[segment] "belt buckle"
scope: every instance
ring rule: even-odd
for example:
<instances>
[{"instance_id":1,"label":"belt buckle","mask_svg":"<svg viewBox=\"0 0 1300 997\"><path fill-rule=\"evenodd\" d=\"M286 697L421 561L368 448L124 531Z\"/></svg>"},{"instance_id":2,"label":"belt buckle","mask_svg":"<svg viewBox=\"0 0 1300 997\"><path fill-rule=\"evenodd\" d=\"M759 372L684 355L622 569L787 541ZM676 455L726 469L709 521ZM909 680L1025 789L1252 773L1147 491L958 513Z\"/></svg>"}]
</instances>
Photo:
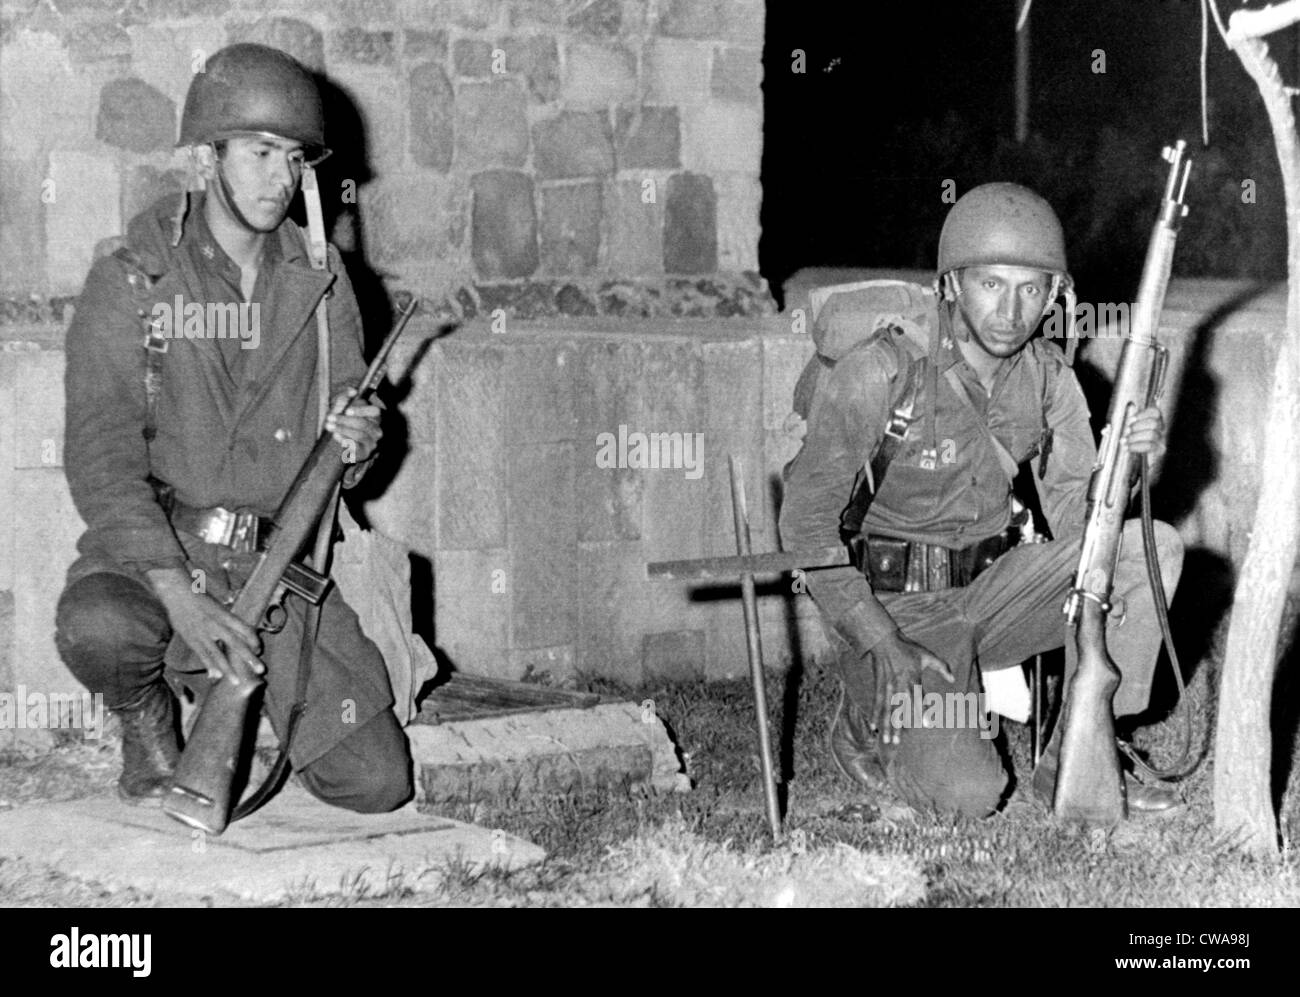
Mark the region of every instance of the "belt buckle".
<instances>
[{"instance_id":1,"label":"belt buckle","mask_svg":"<svg viewBox=\"0 0 1300 997\"><path fill-rule=\"evenodd\" d=\"M253 513L233 514L231 537L228 543L234 550L244 553L249 553L255 551L257 547L259 528L259 523L257 515Z\"/></svg>"},{"instance_id":2,"label":"belt buckle","mask_svg":"<svg viewBox=\"0 0 1300 997\"><path fill-rule=\"evenodd\" d=\"M223 508L219 507L209 510L206 514L197 533L206 543L224 546L229 545L234 530L233 514Z\"/></svg>"}]
</instances>

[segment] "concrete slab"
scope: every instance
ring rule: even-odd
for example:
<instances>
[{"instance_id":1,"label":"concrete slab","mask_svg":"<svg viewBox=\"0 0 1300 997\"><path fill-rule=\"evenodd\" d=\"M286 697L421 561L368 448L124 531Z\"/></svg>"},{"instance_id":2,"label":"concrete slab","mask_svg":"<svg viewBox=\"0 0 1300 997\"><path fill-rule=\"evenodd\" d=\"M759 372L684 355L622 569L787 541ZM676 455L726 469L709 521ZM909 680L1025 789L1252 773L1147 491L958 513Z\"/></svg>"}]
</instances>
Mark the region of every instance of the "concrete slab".
<instances>
[{"instance_id":1,"label":"concrete slab","mask_svg":"<svg viewBox=\"0 0 1300 997\"><path fill-rule=\"evenodd\" d=\"M420 781L421 798L430 802L474 800L540 793L553 794L634 786L665 792L690 790L690 784L674 746L650 699L640 704L629 702L604 703L584 709L558 709L431 725L414 724L406 728Z\"/></svg>"},{"instance_id":2,"label":"concrete slab","mask_svg":"<svg viewBox=\"0 0 1300 997\"><path fill-rule=\"evenodd\" d=\"M376 894L400 874L403 883L418 888L419 877L451 865L513 869L542 861L543 849L506 833L418 812L413 804L391 814L361 815L327 806L291 784L264 808L216 838L183 827L158 809L127 806L111 796L31 806L0 813L0 856L39 862L69 876L113 888L132 888L151 893L238 898L258 902L273 902L298 896L365 889Z\"/></svg>"}]
</instances>

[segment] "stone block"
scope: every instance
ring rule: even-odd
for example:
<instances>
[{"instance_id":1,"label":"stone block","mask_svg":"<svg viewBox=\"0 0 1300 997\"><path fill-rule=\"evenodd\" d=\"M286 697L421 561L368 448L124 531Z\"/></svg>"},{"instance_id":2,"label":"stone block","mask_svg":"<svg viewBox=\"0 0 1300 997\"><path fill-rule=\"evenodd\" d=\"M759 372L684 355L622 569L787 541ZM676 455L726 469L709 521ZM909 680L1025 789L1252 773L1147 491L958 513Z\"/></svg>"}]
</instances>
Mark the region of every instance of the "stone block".
<instances>
[{"instance_id":1,"label":"stone block","mask_svg":"<svg viewBox=\"0 0 1300 997\"><path fill-rule=\"evenodd\" d=\"M634 540L640 538L641 500L644 478L641 471L627 467L601 467L596 459L603 440L617 439L621 426L635 430L642 422L642 350L636 342L599 339L583 342L576 366L574 384L578 424L576 454L579 537L581 541Z\"/></svg>"},{"instance_id":2,"label":"stone block","mask_svg":"<svg viewBox=\"0 0 1300 997\"><path fill-rule=\"evenodd\" d=\"M263 18L250 24L231 24L228 30L230 43L243 42L254 42L281 49L315 72L323 72L325 68L325 52L323 34L310 23L294 18L273 16Z\"/></svg>"},{"instance_id":3,"label":"stone block","mask_svg":"<svg viewBox=\"0 0 1300 997\"><path fill-rule=\"evenodd\" d=\"M64 406L63 385L64 355L61 350L39 350L14 355L13 360L17 385L21 385L21 394L15 397L13 416L15 431L13 446L13 468L18 469L62 468L63 463L64 425Z\"/></svg>"},{"instance_id":4,"label":"stone block","mask_svg":"<svg viewBox=\"0 0 1300 997\"><path fill-rule=\"evenodd\" d=\"M711 79L711 92L715 98L726 101L759 105L763 102L761 88L763 72L761 49L740 47L715 48Z\"/></svg>"},{"instance_id":5,"label":"stone block","mask_svg":"<svg viewBox=\"0 0 1300 997\"><path fill-rule=\"evenodd\" d=\"M663 205L655 178L641 180L616 181L608 185L605 199L608 234L605 268L612 273L623 274L648 275L663 271Z\"/></svg>"},{"instance_id":6,"label":"stone block","mask_svg":"<svg viewBox=\"0 0 1300 997\"><path fill-rule=\"evenodd\" d=\"M357 27L347 27L332 31L330 37L329 55L332 63L341 62L357 63L365 65L390 65L394 62L396 47L396 37L392 31L372 31Z\"/></svg>"},{"instance_id":7,"label":"stone block","mask_svg":"<svg viewBox=\"0 0 1300 997\"><path fill-rule=\"evenodd\" d=\"M383 267L414 257L423 257L440 261L456 259L458 247L464 244L470 205L469 187L459 178L406 172L385 175L360 189L360 205L365 223L364 229L367 258Z\"/></svg>"},{"instance_id":8,"label":"stone block","mask_svg":"<svg viewBox=\"0 0 1300 997\"><path fill-rule=\"evenodd\" d=\"M705 671L705 632L700 630L677 631L645 634L643 638L642 665L645 680L655 682L690 682L703 679Z\"/></svg>"},{"instance_id":9,"label":"stone block","mask_svg":"<svg viewBox=\"0 0 1300 997\"><path fill-rule=\"evenodd\" d=\"M71 25L65 40L72 62L77 65L108 61L126 64L132 58L132 43L130 34L119 24L111 21L90 20L90 21L75 22Z\"/></svg>"},{"instance_id":10,"label":"stone block","mask_svg":"<svg viewBox=\"0 0 1300 997\"><path fill-rule=\"evenodd\" d=\"M558 51L555 38L535 35L510 38L502 45L506 52L506 68L509 73L522 73L527 81L530 95L543 102L552 102L560 96L561 84Z\"/></svg>"},{"instance_id":11,"label":"stone block","mask_svg":"<svg viewBox=\"0 0 1300 997\"><path fill-rule=\"evenodd\" d=\"M102 87L97 117L96 137L112 146L140 153L172 148L176 138L176 106L173 101L137 77L110 81Z\"/></svg>"},{"instance_id":12,"label":"stone block","mask_svg":"<svg viewBox=\"0 0 1300 997\"><path fill-rule=\"evenodd\" d=\"M763 427L768 430L783 431L788 416L792 410L793 390L801 372L814 351L814 343L810 334L763 335L761 339L763 352ZM777 321L787 321L787 316L783 315Z\"/></svg>"},{"instance_id":13,"label":"stone block","mask_svg":"<svg viewBox=\"0 0 1300 997\"><path fill-rule=\"evenodd\" d=\"M537 28L554 33L554 29L566 27L567 19L576 7L551 0L509 0L498 5L508 9L509 21L512 28Z\"/></svg>"},{"instance_id":14,"label":"stone block","mask_svg":"<svg viewBox=\"0 0 1300 997\"><path fill-rule=\"evenodd\" d=\"M32 293L45 289L44 255L45 223L41 189L46 174L39 164L30 160L2 158L0 162L0 189L5 193L0 199L0 273L0 293L15 295Z\"/></svg>"},{"instance_id":15,"label":"stone block","mask_svg":"<svg viewBox=\"0 0 1300 997\"><path fill-rule=\"evenodd\" d=\"M574 445L570 443L508 445L507 469L510 575L512 586L510 647L515 648L538 648L572 643L576 639L578 574L577 527L574 481Z\"/></svg>"},{"instance_id":16,"label":"stone block","mask_svg":"<svg viewBox=\"0 0 1300 997\"><path fill-rule=\"evenodd\" d=\"M76 72L60 39L54 34L23 29L15 32L12 38L4 43L0 66L0 134L3 138L3 156L15 160L36 160L50 148L76 148L92 143L99 89L92 74Z\"/></svg>"},{"instance_id":17,"label":"stone block","mask_svg":"<svg viewBox=\"0 0 1300 997\"><path fill-rule=\"evenodd\" d=\"M575 649L573 643L555 647L528 649L511 649L508 653L509 668L513 677L522 681L537 681L549 684L558 684L576 676Z\"/></svg>"},{"instance_id":18,"label":"stone block","mask_svg":"<svg viewBox=\"0 0 1300 997\"><path fill-rule=\"evenodd\" d=\"M14 597L11 591L0 589L0 690L13 690L14 684L12 653L14 634Z\"/></svg>"},{"instance_id":19,"label":"stone block","mask_svg":"<svg viewBox=\"0 0 1300 997\"><path fill-rule=\"evenodd\" d=\"M568 186L543 186L542 191L542 208L540 232L542 269L552 274L584 274L596 268L599 258L602 211L602 186L597 181Z\"/></svg>"},{"instance_id":20,"label":"stone block","mask_svg":"<svg viewBox=\"0 0 1300 997\"><path fill-rule=\"evenodd\" d=\"M207 59L225 45L225 32L220 24L206 21L181 25L171 24L141 24L130 27L132 69L137 76L173 100L181 107L194 73L203 68Z\"/></svg>"},{"instance_id":21,"label":"stone block","mask_svg":"<svg viewBox=\"0 0 1300 997\"><path fill-rule=\"evenodd\" d=\"M759 176L762 147L762 114L759 108L716 102L682 110L682 165L687 169L711 174L733 173Z\"/></svg>"},{"instance_id":22,"label":"stone block","mask_svg":"<svg viewBox=\"0 0 1300 997\"><path fill-rule=\"evenodd\" d=\"M505 444L502 425L504 360L501 348L470 336L456 343L454 337L431 349L428 362L437 365L437 427L439 531L438 544L441 549L462 549L505 546L506 540Z\"/></svg>"},{"instance_id":23,"label":"stone block","mask_svg":"<svg viewBox=\"0 0 1300 997\"><path fill-rule=\"evenodd\" d=\"M580 674L604 676L635 684L642 681L641 635L645 628L645 605L656 595L646 577L639 543L612 542L579 544L579 628L576 666Z\"/></svg>"},{"instance_id":24,"label":"stone block","mask_svg":"<svg viewBox=\"0 0 1300 997\"><path fill-rule=\"evenodd\" d=\"M54 645L54 614L67 569L76 556L75 543L85 528L73 505L62 470L54 468L17 471L14 476L14 504L10 512L14 541L15 574L14 581L14 646L13 669L15 682L46 693L80 691L82 687L65 668Z\"/></svg>"},{"instance_id":25,"label":"stone block","mask_svg":"<svg viewBox=\"0 0 1300 997\"><path fill-rule=\"evenodd\" d=\"M715 272L718 263L717 242L716 199L712 181L708 176L689 173L673 175L668 181L664 217L664 270L669 273L690 274Z\"/></svg>"},{"instance_id":26,"label":"stone block","mask_svg":"<svg viewBox=\"0 0 1300 997\"><path fill-rule=\"evenodd\" d=\"M408 136L406 105L393 93L399 84L394 69L388 66L354 62L337 63L331 74L331 82L353 106L360 119L356 126L358 133L350 137L349 144L357 146L352 152L359 161L363 153L365 162L358 162L358 173L368 165L372 174L382 175L402 170L406 165L408 146L415 143ZM341 125L331 132L327 120L327 136L347 134L346 126ZM367 173L353 179L364 181Z\"/></svg>"},{"instance_id":27,"label":"stone block","mask_svg":"<svg viewBox=\"0 0 1300 997\"><path fill-rule=\"evenodd\" d=\"M654 104L684 106L703 104L711 98L711 46L701 42L656 38L648 50L645 58L646 100Z\"/></svg>"},{"instance_id":28,"label":"stone block","mask_svg":"<svg viewBox=\"0 0 1300 997\"><path fill-rule=\"evenodd\" d=\"M11 510L15 508L15 478L18 473L14 467L17 443L16 420L15 416L19 386L17 352L6 350L0 353L0 509ZM14 586L15 569L14 556L14 539L12 521L7 518L0 528L0 591L10 592ZM12 641L0 642L0 656L12 650Z\"/></svg>"},{"instance_id":29,"label":"stone block","mask_svg":"<svg viewBox=\"0 0 1300 997\"><path fill-rule=\"evenodd\" d=\"M765 0L717 0L722 31L721 36L724 40L756 47L762 47L765 37Z\"/></svg>"},{"instance_id":30,"label":"stone block","mask_svg":"<svg viewBox=\"0 0 1300 997\"><path fill-rule=\"evenodd\" d=\"M528 277L538 268L537 222L532 179L525 174L503 170L492 170L477 174L471 180L473 191L472 224L472 248L474 264L480 277L486 279Z\"/></svg>"},{"instance_id":31,"label":"stone block","mask_svg":"<svg viewBox=\"0 0 1300 997\"><path fill-rule=\"evenodd\" d=\"M497 0L442 0L435 4L425 0L397 0L397 18L402 24L421 25L427 24L440 27L450 24L458 27L479 30L483 29L494 23L499 15L504 16L504 5Z\"/></svg>"},{"instance_id":32,"label":"stone block","mask_svg":"<svg viewBox=\"0 0 1300 997\"><path fill-rule=\"evenodd\" d=\"M410 75L409 115L411 124L410 153L417 164L445 173L450 170L455 148L455 101L453 88L442 68L432 62L414 67Z\"/></svg>"},{"instance_id":33,"label":"stone block","mask_svg":"<svg viewBox=\"0 0 1300 997\"><path fill-rule=\"evenodd\" d=\"M557 179L598 176L612 173L615 167L613 147L607 115L603 112L578 112L566 111L552 118L537 122L533 127L533 138L537 176L542 179Z\"/></svg>"},{"instance_id":34,"label":"stone block","mask_svg":"<svg viewBox=\"0 0 1300 997\"><path fill-rule=\"evenodd\" d=\"M72 294L80 291L91 264L94 245L101 239L120 234L122 230L120 214L120 176L114 163L106 157L78 151L60 149L52 151L49 158L49 179L53 181L53 200L45 206L45 232L47 271L50 289L55 294Z\"/></svg>"},{"instance_id":35,"label":"stone block","mask_svg":"<svg viewBox=\"0 0 1300 997\"><path fill-rule=\"evenodd\" d=\"M593 0L567 19L567 24L570 29L599 37L610 39L617 37L623 25L624 16L622 0Z\"/></svg>"},{"instance_id":36,"label":"stone block","mask_svg":"<svg viewBox=\"0 0 1300 997\"><path fill-rule=\"evenodd\" d=\"M579 347L573 341L547 339L542 343L506 341L504 378L508 389L505 394L505 417L506 437L510 444L572 442L577 438L579 424L575 391L576 375L580 357Z\"/></svg>"},{"instance_id":37,"label":"stone block","mask_svg":"<svg viewBox=\"0 0 1300 997\"><path fill-rule=\"evenodd\" d=\"M382 495L365 504L365 513L370 522L380 533L402 544L413 552L431 560L437 556L440 493L438 488L437 453L435 444L431 441L412 440L402 457L400 469L384 489ZM433 402L429 397L424 403L431 418ZM430 388L425 394L433 395Z\"/></svg>"},{"instance_id":38,"label":"stone block","mask_svg":"<svg viewBox=\"0 0 1300 997\"><path fill-rule=\"evenodd\" d=\"M469 83L460 87L456 102L457 119L456 132L456 166L466 169L497 166L523 167L528 153L529 132L526 117L526 98L518 82L511 80L499 80L487 83Z\"/></svg>"},{"instance_id":39,"label":"stone block","mask_svg":"<svg viewBox=\"0 0 1300 997\"><path fill-rule=\"evenodd\" d=\"M680 164L680 132L677 108L673 107L658 107L640 106L636 108L620 108L618 113L617 138L617 162L619 170L638 169L676 169Z\"/></svg>"},{"instance_id":40,"label":"stone block","mask_svg":"<svg viewBox=\"0 0 1300 997\"><path fill-rule=\"evenodd\" d=\"M719 583L711 587L712 597L709 627L704 633L703 664L700 677L710 681L730 681L749 676L747 636L745 630L739 583ZM772 644L769 640L770 634L760 624L760 635L765 669L771 668ZM768 692L769 702L774 699L775 690L769 685ZM727 553L734 553L734 547Z\"/></svg>"},{"instance_id":41,"label":"stone block","mask_svg":"<svg viewBox=\"0 0 1300 997\"><path fill-rule=\"evenodd\" d=\"M758 246L761 233L760 214L763 192L758 176L730 174L713 175L717 207L718 269L727 272L738 273L758 270Z\"/></svg>"},{"instance_id":42,"label":"stone block","mask_svg":"<svg viewBox=\"0 0 1300 997\"><path fill-rule=\"evenodd\" d=\"M636 61L633 53L622 47L601 45L574 40L567 48L562 91L563 104L569 109L599 108L635 100L637 95Z\"/></svg>"},{"instance_id":43,"label":"stone block","mask_svg":"<svg viewBox=\"0 0 1300 997\"><path fill-rule=\"evenodd\" d=\"M703 454L698 456L706 489L705 556L727 556L735 553L735 537L731 506L729 455L735 455L741 462L751 531L757 535L763 530L766 519L765 486L761 461L763 444L761 351L759 343L752 339L736 342L708 342L703 345L704 427Z\"/></svg>"},{"instance_id":44,"label":"stone block","mask_svg":"<svg viewBox=\"0 0 1300 997\"><path fill-rule=\"evenodd\" d=\"M483 78L492 75L493 45L485 40L470 38L458 38L453 45L453 56L455 71L458 76Z\"/></svg>"},{"instance_id":45,"label":"stone block","mask_svg":"<svg viewBox=\"0 0 1300 997\"><path fill-rule=\"evenodd\" d=\"M672 37L707 39L721 37L724 25L724 14L720 0L669 0L660 14L659 28L662 34Z\"/></svg>"},{"instance_id":46,"label":"stone block","mask_svg":"<svg viewBox=\"0 0 1300 997\"><path fill-rule=\"evenodd\" d=\"M629 426L627 464L632 464L632 432L661 435L658 442L672 441L672 434L680 434L681 464L685 464L687 434L693 447L704 429L703 408L703 369L699 345L687 341L656 338L646 343L642 372L643 408L641 424ZM660 467L634 470L643 478L642 507L642 534L646 561L702 557L707 484L702 474L691 479L686 468Z\"/></svg>"},{"instance_id":47,"label":"stone block","mask_svg":"<svg viewBox=\"0 0 1300 997\"><path fill-rule=\"evenodd\" d=\"M408 61L421 60L445 60L448 50L448 37L446 30L408 29L403 32L403 54Z\"/></svg>"},{"instance_id":48,"label":"stone block","mask_svg":"<svg viewBox=\"0 0 1300 997\"><path fill-rule=\"evenodd\" d=\"M326 13L332 23L348 26L383 23L397 20L397 5L394 0L328 0L318 6L316 0L308 0L303 4L304 10L316 7Z\"/></svg>"},{"instance_id":49,"label":"stone block","mask_svg":"<svg viewBox=\"0 0 1300 997\"><path fill-rule=\"evenodd\" d=\"M637 785L662 791L684 791L690 788L664 727L653 715L644 721L636 703L610 702L583 709L551 709L473 720L458 720L436 725L418 724L408 729L426 801L504 800L513 802L533 794L559 795L609 791L626 793L629 786Z\"/></svg>"},{"instance_id":50,"label":"stone block","mask_svg":"<svg viewBox=\"0 0 1300 997\"><path fill-rule=\"evenodd\" d=\"M568 316L592 316L598 314L598 306L595 297L590 293L574 284L565 284L555 294L555 305L560 314Z\"/></svg>"},{"instance_id":51,"label":"stone block","mask_svg":"<svg viewBox=\"0 0 1300 997\"><path fill-rule=\"evenodd\" d=\"M781 546L779 535L779 512L784 493L783 472L786 465L796 457L801 447L801 440L785 430L764 430L762 458L763 477L760 483L764 511L763 530L753 535L753 544L766 550L778 550Z\"/></svg>"},{"instance_id":52,"label":"stone block","mask_svg":"<svg viewBox=\"0 0 1300 997\"><path fill-rule=\"evenodd\" d=\"M457 670L472 674L509 677L507 655L510 608L514 587L511 583L508 551L498 548L476 550L440 550L433 559L434 586L435 642Z\"/></svg>"},{"instance_id":53,"label":"stone block","mask_svg":"<svg viewBox=\"0 0 1300 997\"><path fill-rule=\"evenodd\" d=\"M144 9L138 12L151 19L160 20L166 18L217 18L230 12L234 0L145 0L139 6ZM110 3L98 3L98 5L112 9L121 10ZM97 3L97 0L81 0L85 4ZM65 1L64 10L70 5ZM130 17L130 13L124 12L125 16Z\"/></svg>"}]
</instances>

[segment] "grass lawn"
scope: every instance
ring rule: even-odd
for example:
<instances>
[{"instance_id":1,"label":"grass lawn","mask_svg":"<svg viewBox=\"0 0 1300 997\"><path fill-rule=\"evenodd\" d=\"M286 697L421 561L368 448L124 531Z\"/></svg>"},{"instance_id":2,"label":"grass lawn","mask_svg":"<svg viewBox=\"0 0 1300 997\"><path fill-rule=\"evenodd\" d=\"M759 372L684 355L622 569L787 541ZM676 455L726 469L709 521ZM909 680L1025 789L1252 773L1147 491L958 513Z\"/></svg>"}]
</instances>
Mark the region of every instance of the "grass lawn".
<instances>
[{"instance_id":1,"label":"grass lawn","mask_svg":"<svg viewBox=\"0 0 1300 997\"><path fill-rule=\"evenodd\" d=\"M1060 826L1018 785L1002 813L983 821L955 820L911 813L890 800L869 798L836 772L823 748L836 685L828 675L815 671L768 679L773 725L788 791L785 843L773 847L766 828L748 682L705 683L626 689L599 684L598 691L652 700L683 751L695 788L689 793L652 796L629 792L521 798L441 809L445 815L512 832L544 846L549 858L540 866L508 874L453 866L391 871L387 888L377 892L349 883L296 885L291 902L314 905L366 905L869 906L1294 906L1300 904L1300 876L1290 850L1278 866L1243 857L1213 835L1211 758L1182 786L1190 806L1173 816L1128 821L1112 832ZM109 737L97 743L73 741L40 756L0 756L0 808L104 792L117 778L117 739ZM29 860L0 862L0 904L112 906L193 903L185 898L113 893L61 876ZM1138 742L1164 760L1177 748L1179 717L1140 731ZM1025 726L1003 723L1006 751L1023 781L1029 771L1029 738ZM1195 715L1194 746L1206 751L1206 697L1210 668L1190 687L1187 700ZM1292 792L1284 800L1283 839L1293 840L1300 812ZM784 724L786 712L795 718L792 735Z\"/></svg>"}]
</instances>

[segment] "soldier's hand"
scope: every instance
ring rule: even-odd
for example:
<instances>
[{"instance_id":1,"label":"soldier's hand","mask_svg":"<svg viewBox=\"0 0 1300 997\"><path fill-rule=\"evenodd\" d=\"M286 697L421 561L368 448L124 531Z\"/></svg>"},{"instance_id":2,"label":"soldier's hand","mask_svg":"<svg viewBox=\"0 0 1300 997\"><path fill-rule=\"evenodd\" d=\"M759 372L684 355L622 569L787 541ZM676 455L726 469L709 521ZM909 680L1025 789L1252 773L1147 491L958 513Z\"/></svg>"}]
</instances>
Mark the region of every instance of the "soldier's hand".
<instances>
[{"instance_id":1,"label":"soldier's hand","mask_svg":"<svg viewBox=\"0 0 1300 997\"><path fill-rule=\"evenodd\" d=\"M1134 453L1147 455L1150 460L1158 459L1165 451L1164 423L1162 413L1158 407L1152 406L1137 412L1129 422L1125 432L1124 441L1129 450Z\"/></svg>"},{"instance_id":2,"label":"soldier's hand","mask_svg":"<svg viewBox=\"0 0 1300 997\"><path fill-rule=\"evenodd\" d=\"M382 437L380 419L381 409L373 403L361 404L351 403L338 415L332 414L356 395L355 389L349 389L336 396L331 407L331 414L326 417L324 428L331 433L343 448L344 463L355 464L364 462L375 452Z\"/></svg>"},{"instance_id":3,"label":"soldier's hand","mask_svg":"<svg viewBox=\"0 0 1300 997\"><path fill-rule=\"evenodd\" d=\"M929 669L951 683L954 679L952 672L944 662L920 645L897 633L874 645L872 652L876 668L877 710L877 727L883 744L897 744L901 733L891 722L897 704L895 696L913 697L915 687L921 685L924 672ZM912 709L909 704L907 713L911 715Z\"/></svg>"},{"instance_id":4,"label":"soldier's hand","mask_svg":"<svg viewBox=\"0 0 1300 997\"><path fill-rule=\"evenodd\" d=\"M265 667L259 659L260 641L255 631L208 594L193 592L190 576L180 569L148 571L150 584L166 609L171 626L192 650L212 678L229 677L233 684L238 685L265 672Z\"/></svg>"}]
</instances>

